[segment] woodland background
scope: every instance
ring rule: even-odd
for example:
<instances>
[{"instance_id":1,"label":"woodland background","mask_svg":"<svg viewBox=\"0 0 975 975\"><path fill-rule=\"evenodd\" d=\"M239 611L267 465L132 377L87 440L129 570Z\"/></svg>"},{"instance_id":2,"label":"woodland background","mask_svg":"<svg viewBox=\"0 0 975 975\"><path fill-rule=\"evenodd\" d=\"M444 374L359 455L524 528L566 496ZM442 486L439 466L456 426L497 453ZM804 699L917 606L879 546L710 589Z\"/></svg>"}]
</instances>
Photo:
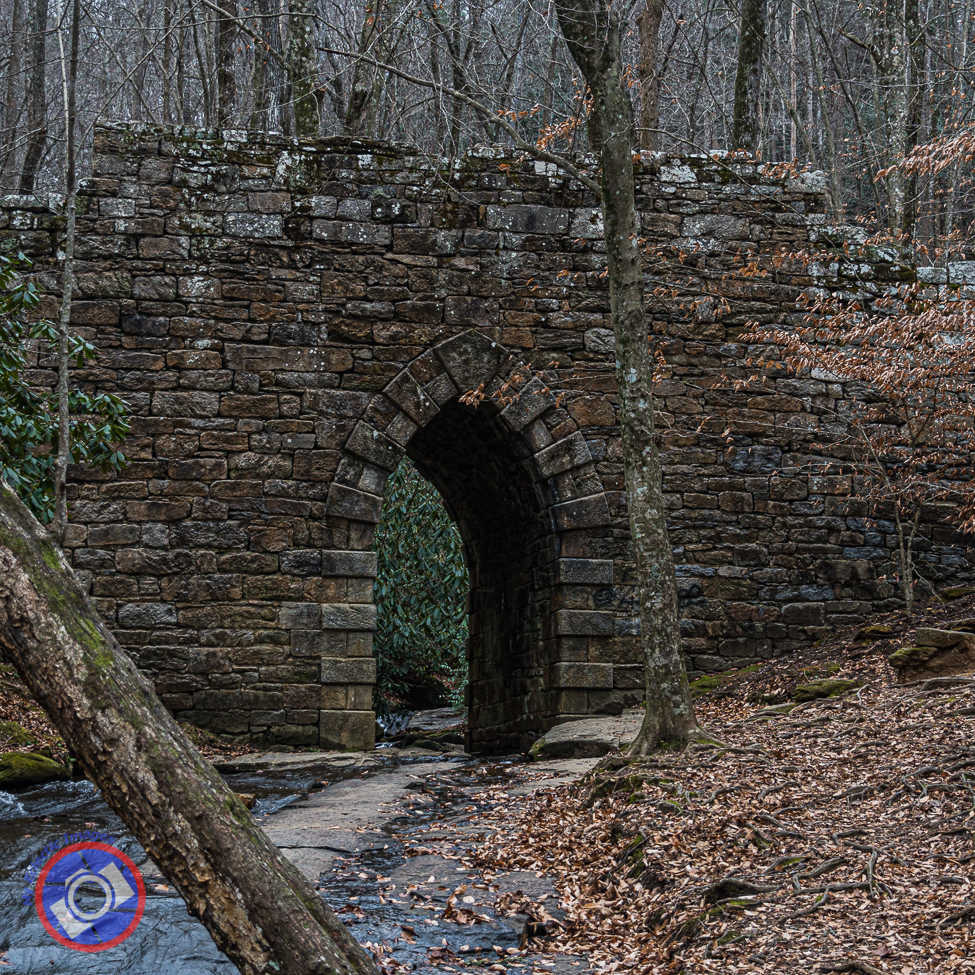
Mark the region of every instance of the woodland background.
<instances>
[{"instance_id":1,"label":"woodland background","mask_svg":"<svg viewBox=\"0 0 975 975\"><path fill-rule=\"evenodd\" d=\"M474 144L509 140L464 100L474 99L512 122L525 139L559 148L586 149L585 92L560 33L554 10L545 0L126 0L82 0L78 88L79 174L87 172L93 120L103 117L202 127L248 128L304 135L343 135L407 143L442 154L460 153ZM736 77L744 53L751 61L758 92L755 153L770 161L795 160L826 172L834 218L875 219L885 228L940 239L967 231L970 203L958 163L935 175L875 177L915 149L971 125L974 99L973 0L646 0L620 3L630 28L624 41L640 148L692 153L732 148ZM68 45L72 4L63 0L0 0L0 190L9 194L59 190L65 182L63 62Z\"/></svg>"}]
</instances>

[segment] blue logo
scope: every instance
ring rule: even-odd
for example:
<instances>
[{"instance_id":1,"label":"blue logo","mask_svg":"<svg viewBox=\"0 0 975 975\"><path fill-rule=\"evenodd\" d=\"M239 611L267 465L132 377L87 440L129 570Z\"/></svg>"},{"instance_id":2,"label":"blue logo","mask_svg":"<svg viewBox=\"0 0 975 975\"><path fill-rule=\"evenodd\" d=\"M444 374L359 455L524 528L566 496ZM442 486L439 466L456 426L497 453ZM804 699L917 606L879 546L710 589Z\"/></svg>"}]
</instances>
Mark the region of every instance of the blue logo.
<instances>
[{"instance_id":1,"label":"blue logo","mask_svg":"<svg viewBox=\"0 0 975 975\"><path fill-rule=\"evenodd\" d=\"M48 933L63 946L85 952L98 952L118 945L133 933L144 913L146 896L143 880L136 866L124 852L106 843L90 841L73 843L57 851L43 866L34 885L34 901L38 916Z\"/></svg>"}]
</instances>

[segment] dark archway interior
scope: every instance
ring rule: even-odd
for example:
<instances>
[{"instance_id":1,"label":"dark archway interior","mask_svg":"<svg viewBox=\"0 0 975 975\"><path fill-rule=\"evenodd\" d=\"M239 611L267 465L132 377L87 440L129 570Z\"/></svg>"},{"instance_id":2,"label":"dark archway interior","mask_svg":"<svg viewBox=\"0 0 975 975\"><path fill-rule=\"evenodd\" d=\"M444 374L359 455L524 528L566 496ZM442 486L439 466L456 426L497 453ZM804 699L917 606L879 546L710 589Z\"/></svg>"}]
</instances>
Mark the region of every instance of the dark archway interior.
<instances>
[{"instance_id":1,"label":"dark archway interior","mask_svg":"<svg viewBox=\"0 0 975 975\"><path fill-rule=\"evenodd\" d=\"M519 749L529 745L534 733L543 728L551 709L544 687L553 632L548 620L552 611L553 539L544 504L530 472L527 447L503 427L492 404L481 404L476 410L453 400L408 443L407 452L419 471L435 485L462 534L470 577L469 629L468 748L483 752Z\"/></svg>"}]
</instances>

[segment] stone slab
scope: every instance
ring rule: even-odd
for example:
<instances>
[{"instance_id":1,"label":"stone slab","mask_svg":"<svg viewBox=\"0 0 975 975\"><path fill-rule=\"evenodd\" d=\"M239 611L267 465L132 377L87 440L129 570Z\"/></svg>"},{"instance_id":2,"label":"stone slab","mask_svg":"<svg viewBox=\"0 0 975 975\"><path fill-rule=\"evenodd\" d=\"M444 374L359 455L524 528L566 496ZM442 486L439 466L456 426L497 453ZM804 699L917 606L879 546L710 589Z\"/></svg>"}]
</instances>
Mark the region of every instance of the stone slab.
<instances>
[{"instance_id":1,"label":"stone slab","mask_svg":"<svg viewBox=\"0 0 975 975\"><path fill-rule=\"evenodd\" d=\"M571 758L578 759L599 757L616 750L633 739L639 730L643 717L643 711L629 711L621 715L583 719L564 723L551 729L535 742L530 753L534 759L558 759Z\"/></svg>"}]
</instances>

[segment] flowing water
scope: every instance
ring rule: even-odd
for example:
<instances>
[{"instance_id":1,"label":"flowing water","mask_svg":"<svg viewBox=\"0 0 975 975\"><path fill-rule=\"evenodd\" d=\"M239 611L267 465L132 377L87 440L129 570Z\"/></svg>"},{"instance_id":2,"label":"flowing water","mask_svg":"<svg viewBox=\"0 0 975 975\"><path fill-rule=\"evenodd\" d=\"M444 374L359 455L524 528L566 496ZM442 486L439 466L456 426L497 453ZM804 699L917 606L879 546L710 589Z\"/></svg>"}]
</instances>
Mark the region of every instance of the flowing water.
<instances>
[{"instance_id":1,"label":"flowing water","mask_svg":"<svg viewBox=\"0 0 975 975\"><path fill-rule=\"evenodd\" d=\"M215 947L201 923L187 914L184 903L88 780L52 783L13 794L0 792L0 968L14 972L89 975L231 975L237 970ZM503 766L487 766L468 756L409 756L392 749L369 757L369 776L403 769L405 763L438 763L425 802L407 816L382 827L390 840L383 847L338 860L319 880L319 888L361 942L395 944L397 961L410 964L415 971L433 971L429 962L446 949L488 953L518 944L515 931L486 907L480 909L485 922L451 931L436 920L456 886L478 879L452 861L423 857L406 859L400 836L429 828L472 792L472 787L504 773ZM116 846L131 858L144 877L147 897L144 916L128 939L104 952L84 952L60 945L42 925L33 901L33 888L25 884L24 871L49 842L84 831L109 834ZM255 795L254 816L273 825L275 812L302 801L323 780L333 784L364 774L361 761L350 757L316 764L310 755L310 764L234 771L224 777L235 792ZM99 895L93 903L90 895L85 910L97 910Z\"/></svg>"}]
</instances>

